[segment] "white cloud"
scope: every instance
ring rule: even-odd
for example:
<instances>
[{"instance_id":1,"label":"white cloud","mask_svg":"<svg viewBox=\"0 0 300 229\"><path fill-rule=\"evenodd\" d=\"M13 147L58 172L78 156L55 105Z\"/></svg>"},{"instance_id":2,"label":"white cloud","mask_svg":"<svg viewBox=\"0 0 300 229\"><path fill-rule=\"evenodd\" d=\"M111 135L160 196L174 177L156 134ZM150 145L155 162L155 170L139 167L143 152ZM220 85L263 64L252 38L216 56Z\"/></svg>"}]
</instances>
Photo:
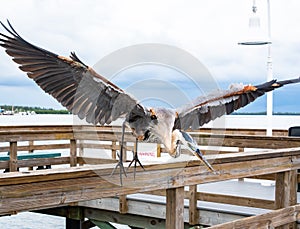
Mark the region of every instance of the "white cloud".
<instances>
[{"instance_id":1,"label":"white cloud","mask_svg":"<svg viewBox=\"0 0 300 229\"><path fill-rule=\"evenodd\" d=\"M243 47L236 45L246 32L252 4L252 0L198 0L186 1L172 0L160 1L156 0L152 1L132 0L133 1L109 0L80 0L76 1L66 0L28 0L24 1L12 0L1 0L0 16L3 22L7 17L19 33L29 41L49 50L62 55L68 55L70 51L75 51L87 64L92 66L103 57L116 50L127 46L145 43L161 43L176 46L192 54L204 64L217 80L224 82L265 81L266 74L267 47ZM274 64L274 74L278 78L286 78L299 75L300 69L299 47L300 33L298 27L300 2L296 0L286 1L285 0L271 1L272 38L274 42L272 49ZM26 74L19 71L1 49L0 54L0 83L9 76L14 77L18 74L17 81ZM266 29L266 0L257 1L258 11L261 16L262 27ZM49 102L45 95L45 104ZM44 94L40 91L42 99ZM5 33L2 28L0 31Z\"/></svg>"}]
</instances>

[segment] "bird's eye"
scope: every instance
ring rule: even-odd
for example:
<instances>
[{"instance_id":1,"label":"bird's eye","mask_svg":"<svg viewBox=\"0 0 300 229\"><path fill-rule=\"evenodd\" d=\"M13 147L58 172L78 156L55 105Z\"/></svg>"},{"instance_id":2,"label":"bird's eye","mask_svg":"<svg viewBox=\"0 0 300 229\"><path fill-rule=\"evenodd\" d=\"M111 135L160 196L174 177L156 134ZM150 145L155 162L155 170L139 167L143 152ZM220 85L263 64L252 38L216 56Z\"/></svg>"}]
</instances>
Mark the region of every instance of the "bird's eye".
<instances>
[{"instance_id":1,"label":"bird's eye","mask_svg":"<svg viewBox=\"0 0 300 229\"><path fill-rule=\"evenodd\" d=\"M152 115L150 116L151 120L156 120L157 118L157 116L156 115Z\"/></svg>"}]
</instances>

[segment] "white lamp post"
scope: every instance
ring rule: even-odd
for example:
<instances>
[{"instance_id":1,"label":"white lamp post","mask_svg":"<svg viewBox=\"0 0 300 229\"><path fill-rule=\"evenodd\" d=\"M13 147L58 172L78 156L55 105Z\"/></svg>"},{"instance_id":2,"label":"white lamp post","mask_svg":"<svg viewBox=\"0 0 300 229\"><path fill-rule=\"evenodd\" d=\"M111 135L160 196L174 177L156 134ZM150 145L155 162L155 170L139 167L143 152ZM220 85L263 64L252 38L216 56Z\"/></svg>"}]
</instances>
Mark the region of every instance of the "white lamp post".
<instances>
[{"instance_id":1,"label":"white lamp post","mask_svg":"<svg viewBox=\"0 0 300 229\"><path fill-rule=\"evenodd\" d=\"M260 25L260 21L258 16L256 15L257 9L255 0L253 0L253 5L252 9L253 15L250 17L249 22L250 31L252 28L252 37L249 38L249 40L238 43L240 45L268 45L267 67L267 80L269 81L273 79L272 61L271 52L271 26L270 5L270 0L267 0L267 17L268 37L266 38L256 36L261 34L256 34ZM268 119L267 135L270 136L272 135L272 124L273 102L273 95L272 91L267 93L267 121Z\"/></svg>"}]
</instances>

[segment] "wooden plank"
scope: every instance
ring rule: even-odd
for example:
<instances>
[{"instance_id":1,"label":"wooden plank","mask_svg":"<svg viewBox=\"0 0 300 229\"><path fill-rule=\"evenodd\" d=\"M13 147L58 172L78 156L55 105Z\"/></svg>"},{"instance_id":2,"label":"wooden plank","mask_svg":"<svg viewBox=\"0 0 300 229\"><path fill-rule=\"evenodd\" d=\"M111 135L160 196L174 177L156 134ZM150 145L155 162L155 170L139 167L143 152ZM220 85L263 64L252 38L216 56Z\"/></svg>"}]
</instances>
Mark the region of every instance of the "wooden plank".
<instances>
[{"instance_id":1,"label":"wooden plank","mask_svg":"<svg viewBox=\"0 0 300 229\"><path fill-rule=\"evenodd\" d=\"M128 207L127 196L125 195L120 195L119 198L119 211L121 214L125 214L128 213Z\"/></svg>"},{"instance_id":2,"label":"wooden plank","mask_svg":"<svg viewBox=\"0 0 300 229\"><path fill-rule=\"evenodd\" d=\"M221 194L208 193L198 192L197 195L197 200L204 201L220 203L227 204L237 205L242 206L259 208L268 209L275 209L273 200L267 200L256 198L246 197L236 196Z\"/></svg>"},{"instance_id":3,"label":"wooden plank","mask_svg":"<svg viewBox=\"0 0 300 229\"><path fill-rule=\"evenodd\" d=\"M222 194L216 193L218 194L203 192L194 192L186 191L185 194L185 198L186 198L190 199L192 196L193 200L189 204L191 209L192 209L196 206L193 206L193 202L198 201L203 201L219 203L237 205L239 206L252 207L267 209L275 209L273 200L268 200L255 198L238 196L228 195ZM156 191L146 192L147 194L164 196L166 195L165 190L154 190ZM191 220L194 221L198 221L199 217L200 216L190 216L190 218L195 219L197 220ZM197 223L189 223L193 225ZM188 187L194 187L194 185L190 186ZM193 215L191 212L189 213Z\"/></svg>"},{"instance_id":4,"label":"wooden plank","mask_svg":"<svg viewBox=\"0 0 300 229\"><path fill-rule=\"evenodd\" d=\"M111 131L121 131L121 126L105 126L83 125L34 125L30 126L26 125L20 125L18 126L0 126L0 130L8 130L6 129L12 130L10 129L17 130L58 130L56 129L72 130L76 131L81 130L87 130L91 129ZM201 128L198 130L187 130L190 132L212 132L217 134L218 133L234 134L253 135L266 135L266 130L264 129L242 128L244 129L236 128L211 128L203 127L205 128ZM276 129L272 131L274 132L272 133L278 133L278 135L283 136L283 135L287 136L288 132L286 128L286 130L280 129Z\"/></svg>"},{"instance_id":5,"label":"wooden plank","mask_svg":"<svg viewBox=\"0 0 300 229\"><path fill-rule=\"evenodd\" d=\"M153 201L152 199L144 197L135 197L129 196L128 201L129 208L127 214L120 214L118 211L118 202L116 198L106 198L99 200L94 200L81 202L78 204L88 210L90 214L88 218L101 220L107 221L116 222L123 224L130 225L142 228L161 228L160 227L165 228L166 205L164 200L160 201ZM221 210L217 209L205 209L200 207L197 212L201 213L201 218L199 218L199 223L202 225L214 225L231 221L238 219L245 218L245 213L246 212L239 212L227 213ZM186 229L191 228L188 223L189 221L188 206L185 206L184 213L184 218ZM101 214L96 214L100 209ZM246 215L252 216L252 213Z\"/></svg>"},{"instance_id":6,"label":"wooden plank","mask_svg":"<svg viewBox=\"0 0 300 229\"><path fill-rule=\"evenodd\" d=\"M125 162L127 159L127 142L124 142L123 145L123 150L124 148L123 153L123 159L121 159Z\"/></svg>"},{"instance_id":7,"label":"wooden plank","mask_svg":"<svg viewBox=\"0 0 300 229\"><path fill-rule=\"evenodd\" d=\"M116 147L117 145L116 146L116 141L112 141L111 149L112 153L112 159L117 159Z\"/></svg>"},{"instance_id":8,"label":"wooden plank","mask_svg":"<svg viewBox=\"0 0 300 229\"><path fill-rule=\"evenodd\" d=\"M222 135L212 134L196 133L192 133L193 138L196 140L199 145L206 145L225 146L230 147L253 148L254 145L257 148L265 148L270 149L281 148L298 147L300 146L300 142L297 137L277 136L263 136L241 135Z\"/></svg>"},{"instance_id":9,"label":"wooden plank","mask_svg":"<svg viewBox=\"0 0 300 229\"><path fill-rule=\"evenodd\" d=\"M189 223L190 225L194 225L199 224L199 217L197 207L197 185L192 185L190 186L189 187L188 195L189 201Z\"/></svg>"},{"instance_id":10,"label":"wooden plank","mask_svg":"<svg viewBox=\"0 0 300 229\"><path fill-rule=\"evenodd\" d=\"M157 153L156 151L157 157L161 157L161 155L162 149L161 144L157 144Z\"/></svg>"},{"instance_id":11,"label":"wooden plank","mask_svg":"<svg viewBox=\"0 0 300 229\"><path fill-rule=\"evenodd\" d=\"M215 181L221 178L220 180L233 179L239 177L244 177L272 173L289 170L295 166L295 168L300 167L300 162L298 158L293 160L288 156L288 152L293 155L300 153L297 147L296 149L281 149L281 155L279 150L276 150L268 152L260 152L259 154L247 153L249 155L239 155L235 158L232 158L231 155L219 155L215 162L214 166L218 173L214 174L207 171L204 166L198 166L202 164L199 160L178 162L174 163L165 163L167 164L154 163L147 165L145 163L146 173L141 173L136 178L141 177L143 179L141 175L145 175L149 174L153 171L157 171L164 170L167 174L167 170L172 171L178 169L180 173L177 178L184 176L188 176L184 178L190 179L196 182L195 184L202 183L206 183L211 181ZM112 168L114 168L115 164L108 165L98 165L81 168L67 169L68 168L47 171L47 176L43 176L46 174L33 173L17 175L13 175L15 184L22 182L33 182L37 179L42 179L39 181L44 181L56 179L64 179L64 176L83 176L90 173L91 170L97 172L97 174L105 176L110 173ZM7 185L12 178L9 174L0 174L0 185ZM278 158L274 157L270 152L274 152L274 154L278 155ZM61 178L56 174L63 174ZM259 160L255 160L257 156ZM18 181L19 177L22 179ZM233 161L230 163L227 161Z\"/></svg>"},{"instance_id":12,"label":"wooden plank","mask_svg":"<svg viewBox=\"0 0 300 229\"><path fill-rule=\"evenodd\" d=\"M124 186L119 186L119 174L110 175L115 164L54 169L46 171L31 171L25 174L21 173L16 173L0 174L0 214L6 214L13 211L32 210L56 206L61 206L79 201L123 195L160 189L176 188L184 186L249 176L286 171L300 167L299 159L295 158L291 159L291 156L277 157L273 158L271 154L267 153L268 158L255 160L255 155L239 159L235 162L230 163L224 158L225 163L219 160L215 167L219 173L215 174L208 172L204 166L199 166L200 162L198 161L151 165L146 166L146 171L138 173L134 181L132 173L128 173L128 177L123 179ZM297 151L291 150L290 154L295 155ZM283 154L287 155L287 150L282 150ZM275 154L280 154L276 150Z\"/></svg>"},{"instance_id":13,"label":"wooden plank","mask_svg":"<svg viewBox=\"0 0 300 229\"><path fill-rule=\"evenodd\" d=\"M0 169L4 169L9 168L9 161L0 161Z\"/></svg>"},{"instance_id":14,"label":"wooden plank","mask_svg":"<svg viewBox=\"0 0 300 229\"><path fill-rule=\"evenodd\" d=\"M19 146L17 147L18 151L22 151L39 150L47 150L62 149L66 149L70 148L70 144L49 144L45 145L31 145L33 146L25 145ZM0 152L7 152L9 151L9 147L0 147Z\"/></svg>"},{"instance_id":15,"label":"wooden plank","mask_svg":"<svg viewBox=\"0 0 300 229\"><path fill-rule=\"evenodd\" d=\"M10 142L10 154L9 171L12 172L17 171L18 167L17 160L17 142L13 141L15 142Z\"/></svg>"},{"instance_id":16,"label":"wooden plank","mask_svg":"<svg viewBox=\"0 0 300 229\"><path fill-rule=\"evenodd\" d=\"M71 139L70 142L70 166L72 167L77 165L77 150L76 141L75 139Z\"/></svg>"},{"instance_id":17,"label":"wooden plank","mask_svg":"<svg viewBox=\"0 0 300 229\"><path fill-rule=\"evenodd\" d=\"M18 161L18 167L22 168L23 167L32 167L46 165L57 165L70 164L70 157L60 157L58 158L44 158L38 159L24 160Z\"/></svg>"},{"instance_id":18,"label":"wooden plank","mask_svg":"<svg viewBox=\"0 0 300 229\"><path fill-rule=\"evenodd\" d=\"M119 161L114 159L99 158L83 157L77 157L77 160L79 164L87 164L92 165L103 164L107 164L116 163Z\"/></svg>"},{"instance_id":19,"label":"wooden plank","mask_svg":"<svg viewBox=\"0 0 300 229\"><path fill-rule=\"evenodd\" d=\"M289 223L294 222L300 219L300 205L294 205L296 206L292 206L285 208L281 209L272 211L268 213L263 214L256 216L249 217L239 220L233 221L231 222L218 225L209 227L211 229L230 229L235 228L235 229L268 228L273 228L281 226Z\"/></svg>"},{"instance_id":20,"label":"wooden plank","mask_svg":"<svg viewBox=\"0 0 300 229\"><path fill-rule=\"evenodd\" d=\"M97 224L95 221L102 221L114 222L128 225L132 227L133 228L150 228L161 229L165 229L165 220L163 219L158 219L152 216L146 217L147 216L128 214L121 214L117 212L104 210L87 208L84 208L84 215L88 218L90 219Z\"/></svg>"},{"instance_id":21,"label":"wooden plank","mask_svg":"<svg viewBox=\"0 0 300 229\"><path fill-rule=\"evenodd\" d=\"M253 151L249 152L226 154L212 155L208 155L205 157L209 160L210 159L214 159L214 163L218 163L219 159L220 160L224 163L228 163L240 161L245 160L258 160L268 158L270 158L270 154L274 157L292 156L300 154L300 147L295 147L297 148L290 148L270 150L260 151L261 152ZM265 173L268 174L270 173Z\"/></svg>"},{"instance_id":22,"label":"wooden plank","mask_svg":"<svg viewBox=\"0 0 300 229\"><path fill-rule=\"evenodd\" d=\"M292 171L280 172L282 173L277 173L276 177L275 194L275 209L284 208L297 204L297 171L295 170L290 170ZM279 228L285 229L292 228L296 228L296 224L295 223L291 223L291 224L283 226Z\"/></svg>"},{"instance_id":23,"label":"wooden plank","mask_svg":"<svg viewBox=\"0 0 300 229\"><path fill-rule=\"evenodd\" d=\"M83 143L84 145L84 140L78 140L77 144L79 149L78 154L79 157L77 157L77 161L79 165L79 166L83 166L84 164L82 160L80 162L79 158L80 156L81 160L84 155L84 150Z\"/></svg>"},{"instance_id":24,"label":"wooden plank","mask_svg":"<svg viewBox=\"0 0 300 229\"><path fill-rule=\"evenodd\" d=\"M34 147L34 142L35 141L31 140L28 142L29 150L28 148L28 153L33 153L34 150L33 145Z\"/></svg>"},{"instance_id":25,"label":"wooden plank","mask_svg":"<svg viewBox=\"0 0 300 229\"><path fill-rule=\"evenodd\" d=\"M297 172L296 170L293 170L289 171L277 173L276 177L275 194L275 205L276 209L277 209L290 206L296 204L297 200L296 185L297 181L296 176Z\"/></svg>"},{"instance_id":26,"label":"wooden plank","mask_svg":"<svg viewBox=\"0 0 300 229\"><path fill-rule=\"evenodd\" d=\"M183 215L184 209L184 187L180 187L176 188L168 189L166 191L167 204L166 202L166 228L179 229L184 229L184 219Z\"/></svg>"},{"instance_id":27,"label":"wooden plank","mask_svg":"<svg viewBox=\"0 0 300 229\"><path fill-rule=\"evenodd\" d=\"M105 140L109 141L116 140L120 139L121 132L115 131L111 131L107 128L95 128L90 127L85 129L86 128L79 128L79 129L68 127L70 128L54 129L56 128L46 129L35 128L29 129L13 129L0 130L0 141L23 141L40 140L71 139L75 137L76 139ZM203 145L218 145L229 146L246 147L250 148L254 145L257 147L268 148L272 148L293 147L300 146L300 144L297 138L283 137L278 137L256 136L250 135L246 136L226 135L211 134L199 133L192 133L202 146ZM130 142L134 142L134 138L129 131L126 131L125 136L125 141Z\"/></svg>"}]
</instances>

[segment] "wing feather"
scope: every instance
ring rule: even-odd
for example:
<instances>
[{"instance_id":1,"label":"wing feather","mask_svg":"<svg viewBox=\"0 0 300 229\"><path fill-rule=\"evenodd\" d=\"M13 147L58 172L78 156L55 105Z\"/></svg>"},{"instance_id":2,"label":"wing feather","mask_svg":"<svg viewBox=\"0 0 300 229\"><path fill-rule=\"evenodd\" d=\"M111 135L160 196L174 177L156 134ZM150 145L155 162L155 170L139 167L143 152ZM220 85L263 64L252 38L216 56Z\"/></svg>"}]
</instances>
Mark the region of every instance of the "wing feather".
<instances>
[{"instance_id":1,"label":"wing feather","mask_svg":"<svg viewBox=\"0 0 300 229\"><path fill-rule=\"evenodd\" d=\"M236 85L227 90L221 91L217 91L213 93L206 96L199 97L196 101L195 105L189 105L177 110L178 116L175 120L174 129L189 129L187 128L197 129L203 125L221 116L226 114L230 114L236 110L241 108L254 101L254 100L268 92L283 86L287 84L300 82L300 77L295 79L281 81L273 80L260 85L255 86L247 85L248 86L240 85Z\"/></svg>"},{"instance_id":2,"label":"wing feather","mask_svg":"<svg viewBox=\"0 0 300 229\"><path fill-rule=\"evenodd\" d=\"M32 79L46 92L53 96L59 102L74 114L78 115L81 119L85 119L89 122L94 124L98 123L103 124L108 124L117 119L134 111L138 104L136 100L127 94L121 89L86 65L72 52L69 58L61 56L36 46L26 41L16 32L9 22L7 27L1 22L2 25L11 36L0 33L0 44L19 66L21 70L27 73L28 77Z\"/></svg>"}]
</instances>

